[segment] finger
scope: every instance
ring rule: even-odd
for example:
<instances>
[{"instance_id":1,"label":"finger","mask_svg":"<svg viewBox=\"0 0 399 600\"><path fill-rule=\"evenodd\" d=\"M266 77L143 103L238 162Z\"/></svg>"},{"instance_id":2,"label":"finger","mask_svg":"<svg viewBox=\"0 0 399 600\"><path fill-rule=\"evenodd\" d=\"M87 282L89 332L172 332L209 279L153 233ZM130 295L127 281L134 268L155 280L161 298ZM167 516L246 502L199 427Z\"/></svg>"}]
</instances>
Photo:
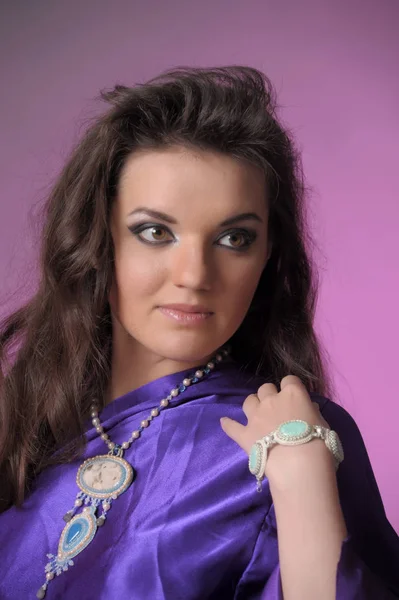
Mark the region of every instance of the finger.
<instances>
[{"instance_id":1,"label":"finger","mask_svg":"<svg viewBox=\"0 0 399 600\"><path fill-rule=\"evenodd\" d=\"M227 417L224 417L220 419L221 426L224 432L245 451L248 452L248 441L246 440L247 436L247 431L245 426L241 424L234 420Z\"/></svg>"},{"instance_id":2,"label":"finger","mask_svg":"<svg viewBox=\"0 0 399 600\"><path fill-rule=\"evenodd\" d=\"M319 413L320 411L320 407L318 403L313 401L312 402L312 403L314 406L318 411Z\"/></svg>"},{"instance_id":3,"label":"finger","mask_svg":"<svg viewBox=\"0 0 399 600\"><path fill-rule=\"evenodd\" d=\"M255 394L250 394L245 400L242 406L243 411L247 418L248 420L252 414L258 409L259 405L259 399L257 395Z\"/></svg>"},{"instance_id":4,"label":"finger","mask_svg":"<svg viewBox=\"0 0 399 600\"><path fill-rule=\"evenodd\" d=\"M281 390L290 385L294 385L298 387L298 386L304 389L306 389L303 383L299 377L292 375L286 375L281 381L281 385L280 383Z\"/></svg>"},{"instance_id":5,"label":"finger","mask_svg":"<svg viewBox=\"0 0 399 600\"><path fill-rule=\"evenodd\" d=\"M257 394L260 401L265 400L268 396L273 395L277 395L278 393L277 387L274 384L270 383L266 383L259 387Z\"/></svg>"}]
</instances>

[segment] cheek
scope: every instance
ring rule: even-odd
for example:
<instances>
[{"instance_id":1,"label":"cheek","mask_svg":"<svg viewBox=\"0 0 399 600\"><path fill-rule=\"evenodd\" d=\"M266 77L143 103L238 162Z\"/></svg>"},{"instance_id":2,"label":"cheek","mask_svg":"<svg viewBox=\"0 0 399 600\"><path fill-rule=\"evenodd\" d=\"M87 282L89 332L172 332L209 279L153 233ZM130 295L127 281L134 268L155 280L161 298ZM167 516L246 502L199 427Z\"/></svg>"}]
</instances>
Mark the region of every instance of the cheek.
<instances>
[{"instance_id":1,"label":"cheek","mask_svg":"<svg viewBox=\"0 0 399 600\"><path fill-rule=\"evenodd\" d=\"M264 265L257 261L251 264L240 265L240 268L235 267L230 273L229 282L226 286L229 290L231 305L236 307L237 310L245 310L249 307L257 287L262 274Z\"/></svg>"},{"instance_id":2,"label":"cheek","mask_svg":"<svg viewBox=\"0 0 399 600\"><path fill-rule=\"evenodd\" d=\"M263 265L255 261L255 264L250 262L240 266L239 269L235 264L235 269L230 274L227 282L226 278L224 284L224 291L222 301L220 314L225 327L231 337L238 329L246 317L263 271Z\"/></svg>"},{"instance_id":3,"label":"cheek","mask_svg":"<svg viewBox=\"0 0 399 600\"><path fill-rule=\"evenodd\" d=\"M156 257L141 257L139 252L129 254L121 255L115 258L115 271L113 287L113 293L109 296L115 299L121 309L123 305L129 304L131 307L132 302L137 301L141 298L147 297L156 292L165 277L162 261L156 260Z\"/></svg>"}]
</instances>

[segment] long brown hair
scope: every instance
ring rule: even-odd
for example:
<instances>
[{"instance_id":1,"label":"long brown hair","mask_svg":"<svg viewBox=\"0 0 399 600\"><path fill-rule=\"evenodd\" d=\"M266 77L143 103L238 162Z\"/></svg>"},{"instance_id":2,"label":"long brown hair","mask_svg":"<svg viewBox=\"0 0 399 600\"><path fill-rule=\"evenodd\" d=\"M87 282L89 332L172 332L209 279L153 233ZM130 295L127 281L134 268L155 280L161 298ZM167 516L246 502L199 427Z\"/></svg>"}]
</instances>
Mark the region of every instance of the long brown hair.
<instances>
[{"instance_id":1,"label":"long brown hair","mask_svg":"<svg viewBox=\"0 0 399 600\"><path fill-rule=\"evenodd\" d=\"M286 374L298 375L309 389L328 396L331 390L321 350L313 326L317 290L316 273L311 258L312 242L306 227L303 178L300 159L291 138L276 117L276 99L272 85L264 74L252 68L234 66L214 69L176 68L134 88L118 85L111 91L101 93L101 98L111 105L89 128L62 171L46 204L40 263L41 271L38 290L27 304L5 319L0 329L0 511L22 502L36 475L52 462L69 460L84 448L84 425L93 398L102 398L110 377L111 343L112 330L108 300L108 292L112 275L113 249L109 226L110 207L117 190L119 174L126 158L135 150L180 145L220 152L258 166L265 172L270 202L270 233L273 249L246 318L231 340L232 356L249 371L270 377L277 385Z\"/></svg>"}]
</instances>

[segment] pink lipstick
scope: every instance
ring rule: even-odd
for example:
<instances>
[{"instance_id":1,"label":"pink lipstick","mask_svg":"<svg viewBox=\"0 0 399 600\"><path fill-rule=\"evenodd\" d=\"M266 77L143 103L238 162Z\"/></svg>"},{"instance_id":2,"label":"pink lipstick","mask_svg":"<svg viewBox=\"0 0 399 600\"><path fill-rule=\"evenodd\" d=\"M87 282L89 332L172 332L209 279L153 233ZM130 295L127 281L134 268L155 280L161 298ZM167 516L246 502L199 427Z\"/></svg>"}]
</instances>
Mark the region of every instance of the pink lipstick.
<instances>
[{"instance_id":1,"label":"pink lipstick","mask_svg":"<svg viewBox=\"0 0 399 600\"><path fill-rule=\"evenodd\" d=\"M177 322L184 324L193 325L202 323L214 314L206 307L202 305L176 304L170 304L158 307L161 313Z\"/></svg>"}]
</instances>

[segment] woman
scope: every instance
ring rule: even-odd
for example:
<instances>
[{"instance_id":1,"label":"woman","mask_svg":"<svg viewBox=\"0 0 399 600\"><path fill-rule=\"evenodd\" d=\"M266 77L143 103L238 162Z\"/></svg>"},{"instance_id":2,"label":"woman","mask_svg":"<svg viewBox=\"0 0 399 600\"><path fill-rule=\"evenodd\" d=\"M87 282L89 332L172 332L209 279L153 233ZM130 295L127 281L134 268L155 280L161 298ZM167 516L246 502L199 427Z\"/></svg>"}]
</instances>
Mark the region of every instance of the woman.
<instances>
[{"instance_id":1,"label":"woman","mask_svg":"<svg viewBox=\"0 0 399 600\"><path fill-rule=\"evenodd\" d=\"M119 86L102 97L112 105L89 129L62 172L48 202L41 260L42 275L37 293L28 304L6 320L1 331L3 382L1 392L1 535L0 596L7 599L46 598L113 599L271 599L396 598L399 592L399 543L385 513L361 436L351 417L333 401L313 323L316 293L305 224L300 163L290 138L276 119L274 94L268 80L255 69L232 67L216 69L177 69L134 88Z\"/></svg>"}]
</instances>

